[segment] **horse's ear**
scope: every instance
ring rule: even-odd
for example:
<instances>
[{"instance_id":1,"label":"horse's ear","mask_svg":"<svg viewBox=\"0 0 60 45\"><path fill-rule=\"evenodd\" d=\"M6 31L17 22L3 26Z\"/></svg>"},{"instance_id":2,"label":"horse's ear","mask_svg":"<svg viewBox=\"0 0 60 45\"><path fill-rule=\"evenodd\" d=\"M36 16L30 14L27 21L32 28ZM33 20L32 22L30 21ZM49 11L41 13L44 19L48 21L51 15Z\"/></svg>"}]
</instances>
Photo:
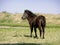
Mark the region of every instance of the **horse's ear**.
<instances>
[{"instance_id":1,"label":"horse's ear","mask_svg":"<svg viewBox=\"0 0 60 45\"><path fill-rule=\"evenodd\" d=\"M30 16L34 16L32 15L33 13L31 11L27 10L25 10L25 14L26 13Z\"/></svg>"},{"instance_id":2,"label":"horse's ear","mask_svg":"<svg viewBox=\"0 0 60 45\"><path fill-rule=\"evenodd\" d=\"M27 10L25 10L25 14L26 12L29 16L29 11Z\"/></svg>"},{"instance_id":3,"label":"horse's ear","mask_svg":"<svg viewBox=\"0 0 60 45\"><path fill-rule=\"evenodd\" d=\"M25 10L24 12L27 13L29 11Z\"/></svg>"},{"instance_id":4,"label":"horse's ear","mask_svg":"<svg viewBox=\"0 0 60 45\"><path fill-rule=\"evenodd\" d=\"M28 12L28 10L25 10L25 12Z\"/></svg>"}]
</instances>

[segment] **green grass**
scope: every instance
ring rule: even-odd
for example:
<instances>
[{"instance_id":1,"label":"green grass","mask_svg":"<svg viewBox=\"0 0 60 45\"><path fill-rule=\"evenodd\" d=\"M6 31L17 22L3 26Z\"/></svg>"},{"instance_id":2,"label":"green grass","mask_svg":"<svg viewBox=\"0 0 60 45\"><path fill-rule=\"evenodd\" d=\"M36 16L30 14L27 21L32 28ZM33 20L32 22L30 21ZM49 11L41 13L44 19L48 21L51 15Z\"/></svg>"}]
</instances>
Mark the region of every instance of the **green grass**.
<instances>
[{"instance_id":1,"label":"green grass","mask_svg":"<svg viewBox=\"0 0 60 45\"><path fill-rule=\"evenodd\" d=\"M3 44L10 45L8 44L13 45L19 45L17 44L22 45L60 45L60 25L55 24L51 23L47 23L45 31L45 39L41 39L39 35L39 30L37 29L38 36L39 38L38 39L34 38L34 31L33 33L33 37L31 37L33 38L29 37L30 33L30 31L28 23L29 22L23 21L20 23L0 23L0 26L10 26L12 28L0 28L0 45L2 43Z\"/></svg>"},{"instance_id":2,"label":"green grass","mask_svg":"<svg viewBox=\"0 0 60 45\"><path fill-rule=\"evenodd\" d=\"M21 21L20 17L22 16L18 16L21 14L15 14L17 15L6 13L6 12L2 14L1 13L0 22L0 26L2 26L3 28L0 27L0 45L60 45L60 24L59 26L60 22L59 19L60 21L60 17L58 16L52 15L46 14L48 15L43 14L46 18L47 22L45 32L45 39L41 39L39 35L39 31L37 28L38 39L34 38L34 31L33 33L33 37L32 38L28 36L30 36L30 31L28 22L26 20L22 21ZM11 28L6 28L3 26L7 26L8 27L9 26ZM19 21L19 19L20 19L20 20Z\"/></svg>"},{"instance_id":3,"label":"green grass","mask_svg":"<svg viewBox=\"0 0 60 45\"><path fill-rule=\"evenodd\" d=\"M37 39L34 38L34 31L33 33L33 37L31 37L33 38L29 37L30 33L30 31L29 27L18 27L14 28L0 28L0 43L6 44L4 43L8 44L12 43L13 44L17 43L18 44L24 44L22 45L26 44L30 44L33 45L31 44L35 45L33 44L37 45L41 45L39 44L44 45L60 45L60 28L46 28L45 31L45 39L41 39L39 36L39 31L37 29L38 35L39 38Z\"/></svg>"},{"instance_id":4,"label":"green grass","mask_svg":"<svg viewBox=\"0 0 60 45\"><path fill-rule=\"evenodd\" d=\"M27 22L24 22L20 23L0 23L0 26L5 26L16 27L29 27L29 24ZM60 28L60 25L56 24L48 23L46 25L47 28Z\"/></svg>"}]
</instances>

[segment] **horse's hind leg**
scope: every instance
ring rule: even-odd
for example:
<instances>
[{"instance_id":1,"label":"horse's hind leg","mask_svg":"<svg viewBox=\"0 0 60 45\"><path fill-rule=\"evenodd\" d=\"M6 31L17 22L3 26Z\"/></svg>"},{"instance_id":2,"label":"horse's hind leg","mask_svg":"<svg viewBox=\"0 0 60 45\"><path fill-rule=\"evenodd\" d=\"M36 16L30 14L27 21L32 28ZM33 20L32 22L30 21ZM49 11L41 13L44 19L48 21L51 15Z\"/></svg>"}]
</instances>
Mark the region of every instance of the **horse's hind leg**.
<instances>
[{"instance_id":1,"label":"horse's hind leg","mask_svg":"<svg viewBox=\"0 0 60 45\"><path fill-rule=\"evenodd\" d=\"M37 35L37 31L35 27L34 26L35 37L36 39Z\"/></svg>"},{"instance_id":2,"label":"horse's hind leg","mask_svg":"<svg viewBox=\"0 0 60 45\"><path fill-rule=\"evenodd\" d=\"M41 38L45 39L44 38L45 31L43 26L42 30L43 28L43 37Z\"/></svg>"},{"instance_id":3,"label":"horse's hind leg","mask_svg":"<svg viewBox=\"0 0 60 45\"><path fill-rule=\"evenodd\" d=\"M41 38L42 32L41 27L39 27L40 36Z\"/></svg>"}]
</instances>

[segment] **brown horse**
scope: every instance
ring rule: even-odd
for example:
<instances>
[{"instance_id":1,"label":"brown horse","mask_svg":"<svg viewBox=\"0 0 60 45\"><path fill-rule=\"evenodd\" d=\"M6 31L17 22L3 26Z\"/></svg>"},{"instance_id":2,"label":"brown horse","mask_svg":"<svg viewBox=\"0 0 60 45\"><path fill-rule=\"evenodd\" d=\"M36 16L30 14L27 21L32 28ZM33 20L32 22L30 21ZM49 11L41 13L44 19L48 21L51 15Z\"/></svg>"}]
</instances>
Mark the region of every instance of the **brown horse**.
<instances>
[{"instance_id":1,"label":"brown horse","mask_svg":"<svg viewBox=\"0 0 60 45\"><path fill-rule=\"evenodd\" d=\"M40 37L42 37L44 39L45 28L46 24L46 18L43 16L42 15L38 16L31 12L32 11L26 10L25 10L23 15L22 18L23 19L27 19L29 23L31 31L31 35L30 35L32 38L33 27L34 29L35 35L35 39L37 36L37 32L36 28L38 28L40 33Z\"/></svg>"}]
</instances>

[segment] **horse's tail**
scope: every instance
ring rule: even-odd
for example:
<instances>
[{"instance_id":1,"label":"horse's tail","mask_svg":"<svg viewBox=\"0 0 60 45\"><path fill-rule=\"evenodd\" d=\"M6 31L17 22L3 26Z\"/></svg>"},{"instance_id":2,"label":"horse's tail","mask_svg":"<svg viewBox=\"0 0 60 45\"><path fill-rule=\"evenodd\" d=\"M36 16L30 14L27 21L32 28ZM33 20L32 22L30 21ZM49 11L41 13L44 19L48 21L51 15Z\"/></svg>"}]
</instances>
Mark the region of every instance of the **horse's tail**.
<instances>
[{"instance_id":1,"label":"horse's tail","mask_svg":"<svg viewBox=\"0 0 60 45\"><path fill-rule=\"evenodd\" d=\"M43 24L45 28L46 25L46 18L44 17L43 21L44 23Z\"/></svg>"},{"instance_id":2,"label":"horse's tail","mask_svg":"<svg viewBox=\"0 0 60 45\"><path fill-rule=\"evenodd\" d=\"M46 26L46 18L44 16L40 16L40 25L44 27Z\"/></svg>"}]
</instances>

